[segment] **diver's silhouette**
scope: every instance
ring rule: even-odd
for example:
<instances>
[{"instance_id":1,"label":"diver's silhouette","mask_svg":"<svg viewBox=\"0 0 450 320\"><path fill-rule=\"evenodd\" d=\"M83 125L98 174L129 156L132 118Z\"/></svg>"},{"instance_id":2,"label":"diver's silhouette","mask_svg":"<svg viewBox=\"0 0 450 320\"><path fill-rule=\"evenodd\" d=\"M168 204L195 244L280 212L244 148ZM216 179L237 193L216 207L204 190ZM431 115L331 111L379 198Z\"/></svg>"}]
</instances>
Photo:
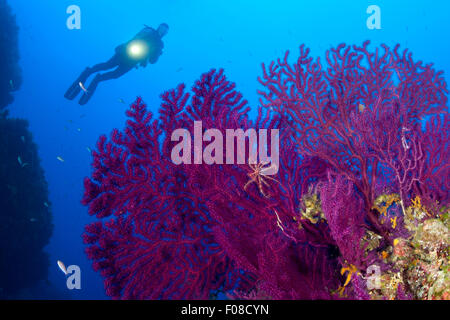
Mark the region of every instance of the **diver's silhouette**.
<instances>
[{"instance_id":1,"label":"diver's silhouette","mask_svg":"<svg viewBox=\"0 0 450 320\"><path fill-rule=\"evenodd\" d=\"M78 104L83 105L87 103L95 91L99 82L107 80L119 78L132 69L139 66L145 67L148 63L155 64L162 52L164 46L162 39L167 33L169 28L167 24L163 23L156 30L150 27L146 26L132 39L126 43L116 47L114 56L106 62L97 64L96 66L86 68L66 92L64 96L68 99L73 100L83 89L83 94ZM89 76L96 72L97 74L86 89L85 83ZM97 72L104 71L114 68L117 67L115 70L104 73L97 73Z\"/></svg>"}]
</instances>

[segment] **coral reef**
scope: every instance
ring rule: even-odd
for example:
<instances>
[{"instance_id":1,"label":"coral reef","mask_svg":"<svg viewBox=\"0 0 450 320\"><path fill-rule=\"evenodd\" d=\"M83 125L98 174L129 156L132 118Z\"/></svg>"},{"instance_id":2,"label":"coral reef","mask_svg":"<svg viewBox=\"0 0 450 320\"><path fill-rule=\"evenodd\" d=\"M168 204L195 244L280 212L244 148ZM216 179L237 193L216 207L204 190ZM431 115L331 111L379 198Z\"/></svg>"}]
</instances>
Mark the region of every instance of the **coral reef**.
<instances>
[{"instance_id":1,"label":"coral reef","mask_svg":"<svg viewBox=\"0 0 450 320\"><path fill-rule=\"evenodd\" d=\"M8 119L0 117L0 172L0 208L0 297L5 298L12 297L19 289L31 287L39 281L47 279L47 271L49 263L47 254L42 250L48 242L53 228L51 221L50 204L48 198L48 190L37 152L37 147L32 141L32 136L28 129L28 123L21 119Z\"/></svg>"},{"instance_id":2,"label":"coral reef","mask_svg":"<svg viewBox=\"0 0 450 320\"><path fill-rule=\"evenodd\" d=\"M247 103L220 71L213 70L202 75L188 94L183 84L163 94L159 118L155 119L139 97L127 112L129 119L124 131L114 130L109 138L101 136L93 153L93 177L85 179L85 193L82 201L99 220L87 226L83 236L88 257L93 260L93 267L104 276L107 294L114 298L131 299L206 299L224 291L232 299L293 299L446 298L449 286L446 265L435 261L445 261L448 243L416 245L418 241L449 228L443 217L448 213L448 141L447 88L441 74L428 65L414 62L409 52L398 53L398 47L372 53L365 42L362 47L341 45L327 52L328 68L324 72L319 60L313 61L305 47L300 47L300 58L291 66L287 56L263 70L261 103L256 120L249 120ZM228 129L280 129L279 164L278 173L270 179L264 175L264 164L174 164L171 159L172 148L171 133L181 127L193 134L196 120L202 121L204 130L213 128L223 133ZM403 272L418 257L425 262L434 259L430 266L422 263L420 272ZM367 287L375 265L382 282L376 289ZM415 249L396 259L402 240ZM430 285L425 294L418 292L417 280ZM204 140L201 146L191 143L190 151L209 146ZM218 158L226 153L226 149L214 151ZM431 230L435 230L418 235L416 230ZM403 258L409 262L398 265Z\"/></svg>"},{"instance_id":3,"label":"coral reef","mask_svg":"<svg viewBox=\"0 0 450 320\"><path fill-rule=\"evenodd\" d=\"M18 42L18 29L15 18L12 14L11 9L6 0L0 0L0 51L1 55L0 64L0 70L3 70L0 74L0 111L13 101L13 97L10 92L18 90L22 84L21 70L18 63L19 59Z\"/></svg>"},{"instance_id":4,"label":"coral reef","mask_svg":"<svg viewBox=\"0 0 450 320\"><path fill-rule=\"evenodd\" d=\"M402 299L402 295L408 294L403 298L416 299L450 299L450 281L449 266L450 242L449 215L446 207L441 209L443 213L437 218L427 218L428 214L420 204L420 198L416 197L411 205L405 209L404 226L408 231L405 236L394 239L392 246L384 247L380 255L387 267L379 276L379 283L377 287L367 288L371 299ZM372 250L376 249L380 246L375 246Z\"/></svg>"}]
</instances>

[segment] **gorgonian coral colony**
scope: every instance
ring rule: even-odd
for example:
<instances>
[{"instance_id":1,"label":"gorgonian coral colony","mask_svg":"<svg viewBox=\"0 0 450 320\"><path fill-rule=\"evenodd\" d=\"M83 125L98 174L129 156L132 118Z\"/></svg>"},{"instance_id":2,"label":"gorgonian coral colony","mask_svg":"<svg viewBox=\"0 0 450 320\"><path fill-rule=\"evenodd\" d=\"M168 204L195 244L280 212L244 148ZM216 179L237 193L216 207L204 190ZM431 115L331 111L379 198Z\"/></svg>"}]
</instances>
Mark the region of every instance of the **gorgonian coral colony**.
<instances>
[{"instance_id":1,"label":"gorgonian coral colony","mask_svg":"<svg viewBox=\"0 0 450 320\"><path fill-rule=\"evenodd\" d=\"M109 138L100 136L94 156L92 178L86 178L83 202L99 220L87 226L83 237L94 268L103 275L107 294L114 298L131 299L209 299L222 292L231 298L252 299L326 299L339 298L362 299L449 299L448 261L449 247L448 189L449 173L449 118L447 112L447 89L442 73L420 62L413 62L410 52L384 46L369 52L367 41L362 47L341 45L326 52L326 68L302 45L298 60L290 65L287 52L284 58L263 67L261 102L256 120L249 120L247 103L220 69L203 74L188 94L183 84L163 94L159 118L155 119L139 97L127 112L129 119L124 131L114 130ZM241 164L174 164L170 157L172 148L171 133L178 128L187 128L192 134L194 120L202 120L204 130L215 127L224 134L226 129L280 129L280 160L278 173L269 180L259 174L258 167Z\"/></svg>"}]
</instances>

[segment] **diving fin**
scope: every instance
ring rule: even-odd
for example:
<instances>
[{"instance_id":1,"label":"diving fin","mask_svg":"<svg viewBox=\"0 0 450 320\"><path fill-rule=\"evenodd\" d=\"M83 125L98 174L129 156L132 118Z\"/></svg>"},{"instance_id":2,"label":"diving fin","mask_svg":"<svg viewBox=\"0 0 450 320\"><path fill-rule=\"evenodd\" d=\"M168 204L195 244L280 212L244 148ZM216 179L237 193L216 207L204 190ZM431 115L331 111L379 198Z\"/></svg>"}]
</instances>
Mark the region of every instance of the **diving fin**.
<instances>
[{"instance_id":1,"label":"diving fin","mask_svg":"<svg viewBox=\"0 0 450 320\"><path fill-rule=\"evenodd\" d=\"M84 105L88 102L95 91L100 81L101 75L99 74L97 74L88 87L80 99L79 102L80 105Z\"/></svg>"},{"instance_id":2,"label":"diving fin","mask_svg":"<svg viewBox=\"0 0 450 320\"><path fill-rule=\"evenodd\" d=\"M80 83L83 84L85 83L87 79L91 74L91 68L86 68L77 79L69 88L63 96L67 99L72 100L79 94L82 89Z\"/></svg>"}]
</instances>

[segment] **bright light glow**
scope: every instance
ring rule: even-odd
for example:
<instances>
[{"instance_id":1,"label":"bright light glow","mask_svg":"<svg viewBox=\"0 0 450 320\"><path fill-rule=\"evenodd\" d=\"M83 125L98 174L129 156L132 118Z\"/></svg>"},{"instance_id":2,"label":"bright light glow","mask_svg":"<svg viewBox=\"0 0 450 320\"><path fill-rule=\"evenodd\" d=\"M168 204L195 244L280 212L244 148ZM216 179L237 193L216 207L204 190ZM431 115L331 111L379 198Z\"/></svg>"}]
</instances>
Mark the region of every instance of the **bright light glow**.
<instances>
[{"instance_id":1,"label":"bright light glow","mask_svg":"<svg viewBox=\"0 0 450 320\"><path fill-rule=\"evenodd\" d=\"M142 58L143 57L147 54L148 49L146 44L144 42L135 40L135 41L130 42L127 49L128 54L131 58L138 59Z\"/></svg>"},{"instance_id":2,"label":"bright light glow","mask_svg":"<svg viewBox=\"0 0 450 320\"><path fill-rule=\"evenodd\" d=\"M135 44L130 47L130 51L132 54L133 55L138 56L136 55L141 55L143 50L141 46L137 44Z\"/></svg>"}]
</instances>

